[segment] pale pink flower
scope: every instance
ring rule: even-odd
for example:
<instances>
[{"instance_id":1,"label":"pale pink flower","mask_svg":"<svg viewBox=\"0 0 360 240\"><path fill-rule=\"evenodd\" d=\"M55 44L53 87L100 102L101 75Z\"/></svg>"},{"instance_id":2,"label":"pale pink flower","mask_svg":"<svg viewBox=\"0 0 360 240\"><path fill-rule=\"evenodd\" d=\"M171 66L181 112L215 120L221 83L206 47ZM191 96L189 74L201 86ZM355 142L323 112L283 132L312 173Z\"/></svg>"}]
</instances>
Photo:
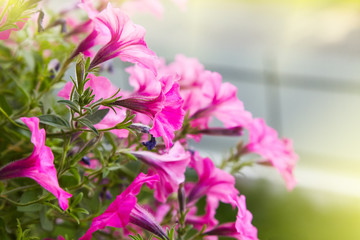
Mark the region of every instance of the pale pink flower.
<instances>
[{"instance_id":1,"label":"pale pink flower","mask_svg":"<svg viewBox=\"0 0 360 240\"><path fill-rule=\"evenodd\" d=\"M68 200L72 195L62 189L59 185L57 177L57 172L53 162L54 162L54 157L50 148L45 145L45 136L46 134L44 129L39 129L39 119L35 117L29 118L20 118L29 128L32 133L31 141L34 145L34 149L32 154L24 159L18 160L10 163L0 169L0 179L8 179L20 177L26 177L31 178L38 182L43 187L54 195L58 199L60 207L65 211L68 207Z\"/></svg>"},{"instance_id":2,"label":"pale pink flower","mask_svg":"<svg viewBox=\"0 0 360 240\"><path fill-rule=\"evenodd\" d=\"M90 64L90 69L91 69L108 60L119 56L121 60L133 63L137 63L143 67L148 68L156 74L156 69L155 65L158 57L148 48L144 40L145 32L144 28L131 22L128 16L118 8L113 8L110 3L109 3L106 9L102 11L94 17L94 12L89 10L90 8L85 8L88 12L90 17L93 17L94 29L80 44L71 57L75 57L78 53L83 52L99 44L106 44L99 49Z\"/></svg>"},{"instance_id":3,"label":"pale pink flower","mask_svg":"<svg viewBox=\"0 0 360 240\"><path fill-rule=\"evenodd\" d=\"M235 196L239 193L235 186L235 178L230 174L216 167L210 158L203 158L196 152L195 152L192 160L190 166L195 169L198 175L198 182L194 184L188 195L188 202L189 204L196 200L200 199L203 196L213 197L225 203L233 204L231 198Z\"/></svg>"},{"instance_id":4,"label":"pale pink flower","mask_svg":"<svg viewBox=\"0 0 360 240\"><path fill-rule=\"evenodd\" d=\"M144 211L141 207L137 205L137 196L140 191L143 184L146 183L151 186L160 179L157 175L150 176L140 173L134 181L128 186L126 190L116 197L116 198L109 206L104 213L99 216L94 218L90 227L83 237L81 237L80 240L91 240L92 234L98 230L103 229L107 226L112 227L118 228L122 228L126 227L129 222L139 225L145 229L150 231L155 234L162 236L164 234L158 224L151 218L149 214Z\"/></svg>"},{"instance_id":5,"label":"pale pink flower","mask_svg":"<svg viewBox=\"0 0 360 240\"><path fill-rule=\"evenodd\" d=\"M225 127L234 130L241 128L251 121L251 114L245 110L242 102L237 97L237 88L228 82L222 83L222 76L218 73L205 70L203 65L199 63L197 59L193 58L188 58L182 55L177 55L175 61L167 67L163 67L164 71L176 73L179 75L180 93L184 100L183 109L189 114L191 126L200 130L196 135L188 135L196 140L200 140L202 135L201 131L209 129L209 124L213 117L217 118L223 123ZM221 132L225 134L234 134L238 135L240 131L216 131L219 133Z\"/></svg>"},{"instance_id":6,"label":"pale pink flower","mask_svg":"<svg viewBox=\"0 0 360 240\"><path fill-rule=\"evenodd\" d=\"M247 124L251 121L251 113L245 110L242 102L238 99L236 95L237 91L236 87L228 82L222 83L222 79L221 75L215 72L205 71L200 75L200 79L205 83L202 87L202 91L205 98L202 104L202 108L195 112L191 117L195 126L199 126L201 128L207 128L208 123L211 119L211 117L215 116L227 127L245 126Z\"/></svg>"},{"instance_id":7,"label":"pale pink flower","mask_svg":"<svg viewBox=\"0 0 360 240\"><path fill-rule=\"evenodd\" d=\"M223 236L227 236L232 237L236 239L243 240L258 240L257 233L257 229L251 223L253 218L251 212L247 209L246 205L245 196L241 195L242 196L236 196L233 200L238 210L235 224L233 222L222 224L208 231L204 233L208 235Z\"/></svg>"},{"instance_id":8,"label":"pale pink flower","mask_svg":"<svg viewBox=\"0 0 360 240\"><path fill-rule=\"evenodd\" d=\"M85 84L84 89L86 89L90 86L93 91L93 94L95 94L94 102L102 98L104 99L109 98L115 94L119 89L113 85L112 85L111 81L104 77L100 76L96 76L92 74L88 75L89 80ZM100 123L93 125L99 129L105 128L109 128L113 127L124 120L126 114L125 110L115 109L115 113L113 110L110 110ZM58 96L66 99L70 99L71 91L73 87L73 83L68 81L63 88L59 91ZM115 129L110 131L119 137L127 137L128 131L120 129ZM103 109L107 107L101 106L100 109ZM120 96L119 92L116 96Z\"/></svg>"},{"instance_id":9,"label":"pale pink flower","mask_svg":"<svg viewBox=\"0 0 360 240\"><path fill-rule=\"evenodd\" d=\"M169 194L177 191L180 184L185 181L185 176L184 174L187 166L190 161L190 153L183 148L179 142L176 142L169 152L162 155L155 153L147 151L141 151L131 152L134 156L145 163L149 166L149 174L158 174L160 179L158 183L155 184L155 191L154 195L157 200L161 202L165 202Z\"/></svg>"},{"instance_id":10,"label":"pale pink flower","mask_svg":"<svg viewBox=\"0 0 360 240\"><path fill-rule=\"evenodd\" d=\"M275 167L285 180L288 190L292 190L296 184L293 172L296 164L298 160L298 156L296 154L293 149L291 140L285 138L281 139L278 136L277 132L266 124L263 119L258 119L253 120L247 127L249 132L249 141L245 147L245 151L254 153L259 154L262 158L262 163L269 163Z\"/></svg>"}]
</instances>

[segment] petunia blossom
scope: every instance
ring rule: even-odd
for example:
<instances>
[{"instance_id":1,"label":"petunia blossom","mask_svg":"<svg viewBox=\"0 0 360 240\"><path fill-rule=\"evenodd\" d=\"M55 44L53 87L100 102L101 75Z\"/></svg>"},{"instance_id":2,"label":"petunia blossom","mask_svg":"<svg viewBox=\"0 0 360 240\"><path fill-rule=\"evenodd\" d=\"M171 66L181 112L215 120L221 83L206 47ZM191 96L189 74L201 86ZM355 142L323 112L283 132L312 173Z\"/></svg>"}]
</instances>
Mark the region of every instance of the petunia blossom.
<instances>
[{"instance_id":1,"label":"petunia blossom","mask_svg":"<svg viewBox=\"0 0 360 240\"><path fill-rule=\"evenodd\" d=\"M238 99L236 95L237 91L236 87L228 82L222 83L222 79L221 75L215 72L205 71L200 75L200 79L207 83L202 86L202 92L205 98L202 104L202 108L195 112L191 117L195 126L199 126L201 128L207 128L208 124L212 117L216 117L227 127L244 126L250 122L251 118L251 113L245 110L242 102Z\"/></svg>"},{"instance_id":2,"label":"petunia blossom","mask_svg":"<svg viewBox=\"0 0 360 240\"><path fill-rule=\"evenodd\" d=\"M45 136L46 134L44 129L39 129L39 119L35 117L29 118L24 117L20 119L29 127L31 132L32 132L31 141L34 145L34 149L31 155L23 159L12 162L0 169L0 180L21 177L26 177L34 179L37 182L43 187L54 195L58 199L60 207L65 211L68 207L68 200L72 195L62 189L59 185L57 177L57 172L53 162L54 162L54 157L50 148L45 145Z\"/></svg>"},{"instance_id":3,"label":"petunia blossom","mask_svg":"<svg viewBox=\"0 0 360 240\"><path fill-rule=\"evenodd\" d=\"M135 92L129 97L121 99L113 104L128 108L147 116L153 121L153 125L149 132L155 137L162 137L166 147L168 150L172 144L172 140L175 136L174 132L182 127L185 112L182 107L183 103L179 90L179 85L177 81L177 77L173 75L160 75L156 76L150 71L146 69L135 66L127 69L130 74L130 84L135 87ZM141 118L141 121L146 121L146 119Z\"/></svg>"},{"instance_id":4,"label":"petunia blossom","mask_svg":"<svg viewBox=\"0 0 360 240\"><path fill-rule=\"evenodd\" d=\"M200 199L204 195L214 197L222 202L227 203L233 204L231 198L238 195L238 191L235 187L235 178L230 174L218 168L216 168L213 162L210 158L202 158L197 151L195 152L192 160L190 166L195 169L199 177L197 181L193 186L188 195L188 202L189 204L196 200Z\"/></svg>"},{"instance_id":5,"label":"petunia blossom","mask_svg":"<svg viewBox=\"0 0 360 240\"><path fill-rule=\"evenodd\" d=\"M205 224L208 228L212 228L218 224L218 220L215 217L217 207L218 208L219 204L219 200L215 197L211 196L207 196L206 199L205 214L201 216L197 215L197 208L194 204L194 206L190 206L188 207L189 211L186 216L186 223L189 224L193 225L195 229L201 230Z\"/></svg>"},{"instance_id":6,"label":"petunia blossom","mask_svg":"<svg viewBox=\"0 0 360 240\"><path fill-rule=\"evenodd\" d=\"M296 154L293 149L291 140L285 138L281 139L278 136L277 132L266 124L263 119L256 118L247 126L249 133L249 141L245 147L244 146L246 152L250 152L258 154L262 157L261 163L269 163L275 167L285 180L286 184L288 190L292 190L296 186L296 181L293 172L296 164L298 160L298 156Z\"/></svg>"},{"instance_id":7,"label":"petunia blossom","mask_svg":"<svg viewBox=\"0 0 360 240\"><path fill-rule=\"evenodd\" d=\"M87 9L91 8L84 8L89 11L89 16L93 17L92 21L94 25L92 32L82 41L72 55L71 58L75 57L78 53L86 51L96 45L103 45L97 52L90 64L90 69L95 67L104 62L113 58L118 57L123 61L134 63L137 63L143 67L148 68L156 74L156 61L158 61L157 56L147 46L144 39L145 33L145 29L142 27L131 22L128 16L118 8L113 8L110 3L109 3L106 9L103 10L94 17L94 12Z\"/></svg>"},{"instance_id":8,"label":"petunia blossom","mask_svg":"<svg viewBox=\"0 0 360 240\"><path fill-rule=\"evenodd\" d=\"M146 183L151 186L160 179L157 175L148 176L142 173L140 173L135 179L127 188L127 189L120 194L116 198L102 214L94 218L90 227L83 237L81 237L80 240L91 240L92 234L98 230L103 229L107 226L112 227L118 228L122 228L126 227L129 222L131 222L144 228L159 236L164 235L158 225L151 217L147 216L148 213L144 213L143 209L139 206L137 206L137 198L136 196L140 191L143 184ZM146 226L141 225L145 224Z\"/></svg>"},{"instance_id":9,"label":"petunia blossom","mask_svg":"<svg viewBox=\"0 0 360 240\"><path fill-rule=\"evenodd\" d=\"M236 196L233 200L237 208L237 214L235 224L234 222L226 223L220 225L204 233L205 235L226 236L241 240L258 240L257 233L257 229L252 224L252 216L251 212L247 209L246 205L245 196L241 195L242 196Z\"/></svg>"},{"instance_id":10,"label":"petunia blossom","mask_svg":"<svg viewBox=\"0 0 360 240\"><path fill-rule=\"evenodd\" d=\"M186 168L190 161L190 153L186 151L179 142L176 142L169 152L162 155L157 154L152 152L145 151L141 151L131 152L134 156L145 163L149 166L149 174L158 174L160 179L158 183L155 184L155 191L154 195L157 200L161 202L165 202L169 194L177 191L180 184L185 181L185 175L184 175Z\"/></svg>"}]
</instances>

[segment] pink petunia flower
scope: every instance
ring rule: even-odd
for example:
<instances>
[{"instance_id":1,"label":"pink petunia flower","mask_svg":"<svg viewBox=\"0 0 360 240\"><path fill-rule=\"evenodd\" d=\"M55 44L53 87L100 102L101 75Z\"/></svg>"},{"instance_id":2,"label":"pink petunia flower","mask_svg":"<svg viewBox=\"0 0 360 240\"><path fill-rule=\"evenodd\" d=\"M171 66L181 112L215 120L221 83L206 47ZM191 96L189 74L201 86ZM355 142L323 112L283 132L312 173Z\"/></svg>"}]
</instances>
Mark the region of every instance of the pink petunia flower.
<instances>
[{"instance_id":1,"label":"pink petunia flower","mask_svg":"<svg viewBox=\"0 0 360 240\"><path fill-rule=\"evenodd\" d=\"M155 137L162 137L166 147L168 150L172 144L172 140L175 136L174 132L182 127L185 112L182 108L183 101L180 95L179 86L175 75L160 75L156 76L150 71L146 69L135 66L126 69L130 74L130 83L135 89L135 93L128 97L117 101L115 104L128 108L141 113L153 120L153 125L149 132ZM140 121L147 124L146 120L140 117Z\"/></svg>"},{"instance_id":2,"label":"pink petunia flower","mask_svg":"<svg viewBox=\"0 0 360 240\"><path fill-rule=\"evenodd\" d=\"M109 98L115 94L118 89L105 77L100 76L96 76L92 74L87 75L89 79L86 83L84 87L85 89L89 87L93 90L93 94L95 94L94 102L102 98L104 99ZM109 128L113 127L125 119L126 113L124 110L119 109L115 109L116 112L110 110L100 123L94 125L95 127L100 129L105 128ZM63 88L59 91L58 96L66 99L70 99L71 91L73 87L73 82L67 82ZM121 138L128 136L128 131L120 129L115 129L110 131ZM101 106L100 109L103 109L107 107Z\"/></svg>"},{"instance_id":3,"label":"pink petunia flower","mask_svg":"<svg viewBox=\"0 0 360 240\"><path fill-rule=\"evenodd\" d=\"M151 232L160 236L166 235L159 226L141 207L137 205L137 200L136 196L140 191L143 184L146 183L151 186L160 179L158 175L148 176L142 173L140 173L135 179L127 188L126 190L116 197L116 198L109 206L104 213L99 216L94 218L90 227L83 237L81 237L80 240L91 240L92 234L98 230L103 229L107 226L118 228L124 228L130 222L140 226Z\"/></svg>"},{"instance_id":4,"label":"pink petunia flower","mask_svg":"<svg viewBox=\"0 0 360 240\"><path fill-rule=\"evenodd\" d=\"M204 234L208 235L223 236L227 236L235 238L241 240L258 240L257 233L257 229L251 224L252 216L251 212L247 209L246 205L245 196L241 195L242 196L237 196L233 200L238 210L235 224L231 222L229 223L222 224L204 233Z\"/></svg>"},{"instance_id":5,"label":"pink petunia flower","mask_svg":"<svg viewBox=\"0 0 360 240\"><path fill-rule=\"evenodd\" d=\"M176 142L169 152L162 155L157 154L152 152L144 151L140 151L132 152L133 155L145 163L149 166L149 174L158 174L160 179L158 183L155 184L155 191L154 195L157 200L161 202L165 202L169 194L177 191L180 184L185 181L185 176L184 174L187 166L190 161L190 153L183 148L179 142Z\"/></svg>"},{"instance_id":6,"label":"pink petunia flower","mask_svg":"<svg viewBox=\"0 0 360 240\"><path fill-rule=\"evenodd\" d=\"M222 79L221 75L215 72L205 71L200 75L200 79L207 84L202 85L202 91L205 98L202 104L202 108L195 112L191 117L193 120L195 126L199 126L201 128L207 128L208 123L211 119L212 116L216 117L227 127L245 126L247 124L251 121L251 113L245 110L242 102L238 99L236 95L237 91L236 87L228 82L222 83Z\"/></svg>"},{"instance_id":7,"label":"pink petunia flower","mask_svg":"<svg viewBox=\"0 0 360 240\"><path fill-rule=\"evenodd\" d=\"M201 230L205 224L208 228L212 228L218 224L218 220L215 218L216 210L217 209L219 205L219 201L216 197L208 196L206 198L205 214L200 216L197 215L197 208L196 206L192 206L188 207L189 211L186 216L186 223L189 224L193 225L195 229Z\"/></svg>"},{"instance_id":8,"label":"pink petunia flower","mask_svg":"<svg viewBox=\"0 0 360 240\"><path fill-rule=\"evenodd\" d=\"M43 187L54 195L58 199L60 207L65 211L68 207L68 200L72 195L62 189L59 185L57 177L57 172L54 165L54 157L50 148L45 145L45 136L46 134L44 129L39 129L39 119L35 117L29 118L24 118L20 119L29 127L31 132L32 132L31 141L34 145L33 153L27 158L12 162L0 169L0 179L8 179L20 177L26 177L31 178L38 182Z\"/></svg>"},{"instance_id":9,"label":"pink petunia flower","mask_svg":"<svg viewBox=\"0 0 360 240\"><path fill-rule=\"evenodd\" d=\"M90 69L91 69L108 60L119 56L121 60L133 63L137 63L143 67L148 68L156 74L156 61L158 61L157 57L154 52L147 48L147 46L144 40L145 32L144 28L131 22L128 16L118 8L113 8L109 2L107 7L93 18L94 27L92 31L79 45L72 55L71 59L81 52L86 51L96 45L100 44L104 46L99 49L90 64ZM88 12L90 18L94 16L94 12L89 10L90 8L85 8Z\"/></svg>"},{"instance_id":10,"label":"pink petunia flower","mask_svg":"<svg viewBox=\"0 0 360 240\"><path fill-rule=\"evenodd\" d=\"M193 58L188 58L182 55L177 55L175 61L167 67L163 67L164 71L176 73L179 75L180 93L184 100L183 109L188 113L191 126L200 130L196 134L187 136L199 141L201 139L201 135L213 132L209 128L209 124L213 117L217 118L223 123L225 127L224 131L217 131L217 133L221 133L233 135L238 135L242 133L238 130L250 122L252 117L250 113L244 110L243 103L236 97L237 89L234 85L227 83L222 83L222 77L218 73L205 70L203 65L199 63L197 59ZM226 131L226 128L231 129L230 131Z\"/></svg>"},{"instance_id":11,"label":"pink petunia flower","mask_svg":"<svg viewBox=\"0 0 360 240\"><path fill-rule=\"evenodd\" d=\"M269 163L275 167L285 180L288 190L291 190L295 187L296 183L293 172L296 164L298 160L298 156L296 154L293 149L291 140L285 138L280 140L276 131L268 126L266 124L263 119L258 119L253 120L247 127L249 132L249 141L245 147L245 151L254 153L259 154L262 158L262 163Z\"/></svg>"},{"instance_id":12,"label":"pink petunia flower","mask_svg":"<svg viewBox=\"0 0 360 240\"><path fill-rule=\"evenodd\" d=\"M197 151L195 152L192 160L190 166L195 169L199 177L198 182L194 184L188 195L188 202L189 204L196 200L200 199L203 196L213 197L225 203L235 204L231 199L239 193L235 186L235 178L230 174L216 167L210 158L202 158Z\"/></svg>"}]
</instances>

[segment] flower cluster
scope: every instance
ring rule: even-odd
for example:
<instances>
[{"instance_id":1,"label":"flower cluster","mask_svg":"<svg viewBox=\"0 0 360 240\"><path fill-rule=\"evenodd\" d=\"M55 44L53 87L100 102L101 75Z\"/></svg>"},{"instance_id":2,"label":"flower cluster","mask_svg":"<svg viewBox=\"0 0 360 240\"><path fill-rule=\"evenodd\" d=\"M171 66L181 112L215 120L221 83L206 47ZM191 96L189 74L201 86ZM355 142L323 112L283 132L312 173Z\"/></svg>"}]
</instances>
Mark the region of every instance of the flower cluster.
<instances>
[{"instance_id":1,"label":"flower cluster","mask_svg":"<svg viewBox=\"0 0 360 240\"><path fill-rule=\"evenodd\" d=\"M12 25L8 22L14 7L9 2L4 9L0 9L0 37L7 40L0 44L5 56L0 59L16 65L12 68L7 64L1 65L0 70L4 73L0 78L10 94L0 99L0 126L7 140L0 142L2 161L0 176L4 190L0 196L3 206L17 205L18 209L13 210L13 217L20 219L16 231L10 217L5 223L10 238L16 236L20 239L31 231L43 238L72 239L112 239L130 235L134 239L140 239L150 233L161 239L216 239L221 236L244 240L258 240L257 229L252 224L252 213L247 209L245 198L236 187L236 179L233 174L239 172L246 165L258 164L273 166L281 175L290 191L296 184L293 172L298 158L293 149L291 140L279 138L276 131L268 126L262 119L254 118L237 96L237 87L223 80L219 73L207 70L197 59L178 54L172 63L167 63L150 49L145 42L145 28L133 23L128 15L138 8L142 11L151 10L160 16L164 8L156 1L126 1L118 8L104 0L99 1L83 0L72 9L62 12L44 27L42 11L37 20L39 29L38 35L45 34L62 37L62 43L57 42L59 37L41 42L34 32L35 27L28 22L32 49L22 46L16 52L8 42L17 37L10 31L22 29L26 18L14 19ZM237 136L240 142L218 167L213 160L192 149L190 140L201 141L203 135L224 136ZM132 64L124 70L129 74L128 81L133 90L120 90L103 73L108 70L114 58ZM220 203L230 205L237 213L232 222L220 222L216 217ZM20 58L13 60L9 54L32 52L37 52L35 56L41 59L32 70ZM52 90L63 80L68 80L57 93L58 99L49 100ZM71 11L78 11L87 16L85 21L74 20ZM54 26L64 24L71 28L64 33L58 33ZM75 68L75 75L68 78L64 75L72 64ZM65 55L51 48L50 44L61 45ZM214 127L212 121L216 117L223 125ZM1 28L6 23L19 28ZM32 154L28 154L29 141L33 146ZM62 228L72 229L60 235ZM184 0L175 2L184 7ZM22 210L32 204L34 209ZM205 213L200 213L200 208L205 209ZM25 226L30 229L22 231Z\"/></svg>"}]
</instances>

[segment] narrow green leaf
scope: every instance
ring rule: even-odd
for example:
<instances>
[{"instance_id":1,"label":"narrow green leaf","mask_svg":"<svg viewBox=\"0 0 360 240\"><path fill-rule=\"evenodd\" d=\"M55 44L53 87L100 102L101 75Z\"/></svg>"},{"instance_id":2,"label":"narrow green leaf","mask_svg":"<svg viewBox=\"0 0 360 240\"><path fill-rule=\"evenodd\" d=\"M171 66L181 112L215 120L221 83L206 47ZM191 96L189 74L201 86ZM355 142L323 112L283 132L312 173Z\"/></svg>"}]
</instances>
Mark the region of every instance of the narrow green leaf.
<instances>
[{"instance_id":1,"label":"narrow green leaf","mask_svg":"<svg viewBox=\"0 0 360 240\"><path fill-rule=\"evenodd\" d=\"M73 212L77 214L81 213L84 214L88 215L89 213L86 209L82 208L74 208L76 209L72 209L72 213Z\"/></svg>"},{"instance_id":2,"label":"narrow green leaf","mask_svg":"<svg viewBox=\"0 0 360 240\"><path fill-rule=\"evenodd\" d=\"M82 193L78 194L71 204L71 208L75 207L78 203L80 203L83 197L83 192L80 192Z\"/></svg>"},{"instance_id":3,"label":"narrow green leaf","mask_svg":"<svg viewBox=\"0 0 360 240\"><path fill-rule=\"evenodd\" d=\"M58 103L66 104L68 106L73 110L78 113L80 112L80 108L79 105L69 100L59 100Z\"/></svg>"},{"instance_id":4,"label":"narrow green leaf","mask_svg":"<svg viewBox=\"0 0 360 240\"><path fill-rule=\"evenodd\" d=\"M9 115L13 114L12 113L12 109L8 103L4 95L0 95L0 107Z\"/></svg>"},{"instance_id":5,"label":"narrow green leaf","mask_svg":"<svg viewBox=\"0 0 360 240\"><path fill-rule=\"evenodd\" d=\"M81 177L78 170L76 169L78 168L73 167L72 166L69 170L72 175L73 175L77 182L77 184L80 183L81 179Z\"/></svg>"},{"instance_id":6,"label":"narrow green leaf","mask_svg":"<svg viewBox=\"0 0 360 240\"><path fill-rule=\"evenodd\" d=\"M83 118L79 120L79 122L87 127L91 130L97 135L99 135L99 133L95 127L94 127L92 122L89 120L85 118Z\"/></svg>"},{"instance_id":7,"label":"narrow green leaf","mask_svg":"<svg viewBox=\"0 0 360 240\"><path fill-rule=\"evenodd\" d=\"M40 224L42 228L43 229L47 231L52 231L54 227L54 225L52 221L46 216L46 212L44 206L40 211Z\"/></svg>"},{"instance_id":8,"label":"narrow green leaf","mask_svg":"<svg viewBox=\"0 0 360 240\"><path fill-rule=\"evenodd\" d=\"M79 218L74 214L72 213L68 213L70 217L71 216L77 223L78 224L80 224Z\"/></svg>"},{"instance_id":9,"label":"narrow green leaf","mask_svg":"<svg viewBox=\"0 0 360 240\"><path fill-rule=\"evenodd\" d=\"M37 117L40 119L40 123L48 125L59 128L66 129L70 128L69 122L59 116L52 114L46 114L48 115L44 115Z\"/></svg>"},{"instance_id":10,"label":"narrow green leaf","mask_svg":"<svg viewBox=\"0 0 360 240\"><path fill-rule=\"evenodd\" d=\"M109 111L109 109L101 109L97 111L92 114L85 117L85 119L89 120L92 124L96 124L100 122L107 114Z\"/></svg>"}]
</instances>

